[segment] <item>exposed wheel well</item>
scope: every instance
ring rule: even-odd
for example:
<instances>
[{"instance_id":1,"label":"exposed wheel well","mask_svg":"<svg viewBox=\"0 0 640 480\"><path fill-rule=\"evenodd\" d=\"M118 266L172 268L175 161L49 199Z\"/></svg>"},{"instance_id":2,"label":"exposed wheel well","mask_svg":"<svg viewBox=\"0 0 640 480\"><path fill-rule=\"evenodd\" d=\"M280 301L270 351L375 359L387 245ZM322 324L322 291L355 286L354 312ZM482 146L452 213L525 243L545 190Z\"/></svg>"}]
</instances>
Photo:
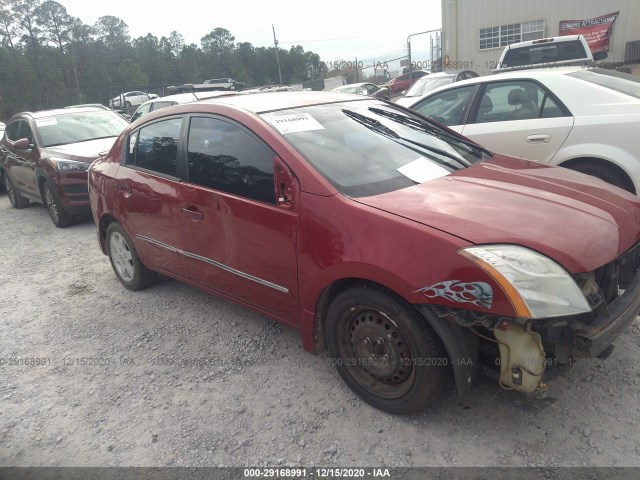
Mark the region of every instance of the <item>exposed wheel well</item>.
<instances>
[{"instance_id":1,"label":"exposed wheel well","mask_svg":"<svg viewBox=\"0 0 640 480\"><path fill-rule=\"evenodd\" d=\"M38 190L42 199L43 203L44 203L43 193L42 189L44 184L47 180L47 178L45 176L41 175L38 178Z\"/></svg>"},{"instance_id":2,"label":"exposed wheel well","mask_svg":"<svg viewBox=\"0 0 640 480\"><path fill-rule=\"evenodd\" d=\"M633 181L627 173L619 166L607 160L593 157L581 157L568 160L558 165L559 166L580 171L580 167L585 167L588 169L601 169L604 171L610 171L615 177L619 178L622 185L618 185L634 194L636 194L635 186Z\"/></svg>"},{"instance_id":3,"label":"exposed wheel well","mask_svg":"<svg viewBox=\"0 0 640 480\"><path fill-rule=\"evenodd\" d=\"M106 235L109 225L114 222L117 222L116 218L108 214L104 214L101 218L98 227L99 231L100 243L104 254L106 254Z\"/></svg>"}]
</instances>

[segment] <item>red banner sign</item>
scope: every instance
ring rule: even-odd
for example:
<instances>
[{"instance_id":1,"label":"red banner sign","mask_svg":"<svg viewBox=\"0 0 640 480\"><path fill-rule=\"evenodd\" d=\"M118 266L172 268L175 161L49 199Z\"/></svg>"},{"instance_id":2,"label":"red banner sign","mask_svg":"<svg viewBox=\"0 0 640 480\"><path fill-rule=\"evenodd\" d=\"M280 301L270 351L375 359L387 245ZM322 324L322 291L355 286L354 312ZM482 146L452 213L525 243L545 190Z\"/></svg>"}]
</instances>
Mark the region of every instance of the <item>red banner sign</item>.
<instances>
[{"instance_id":1,"label":"red banner sign","mask_svg":"<svg viewBox=\"0 0 640 480\"><path fill-rule=\"evenodd\" d=\"M584 36L593 54L600 51L607 52L609 49L609 39L613 25L619 13L619 12L609 14L592 19L580 20L564 20L560 21L559 32L560 36L571 35L577 35L579 34Z\"/></svg>"}]
</instances>

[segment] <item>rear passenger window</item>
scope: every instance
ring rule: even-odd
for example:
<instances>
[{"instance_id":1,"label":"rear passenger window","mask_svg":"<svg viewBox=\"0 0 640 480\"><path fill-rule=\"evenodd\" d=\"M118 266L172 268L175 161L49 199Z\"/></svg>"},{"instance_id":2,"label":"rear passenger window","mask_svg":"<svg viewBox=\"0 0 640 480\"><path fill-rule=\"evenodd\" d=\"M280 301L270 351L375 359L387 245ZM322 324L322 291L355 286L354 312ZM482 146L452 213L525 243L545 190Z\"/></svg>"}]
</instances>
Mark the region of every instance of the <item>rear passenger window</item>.
<instances>
[{"instance_id":1,"label":"rear passenger window","mask_svg":"<svg viewBox=\"0 0 640 480\"><path fill-rule=\"evenodd\" d=\"M274 154L248 133L233 124L213 118L192 118L190 125L188 143L188 176L189 182L213 189L255 200L275 204L274 168Z\"/></svg>"},{"instance_id":2,"label":"rear passenger window","mask_svg":"<svg viewBox=\"0 0 640 480\"><path fill-rule=\"evenodd\" d=\"M178 141L182 122L182 118L171 118L171 119L160 121L147 126L140 129L136 138L135 134L130 137L128 149L127 164L155 172L176 177L177 175L177 157Z\"/></svg>"}]
</instances>

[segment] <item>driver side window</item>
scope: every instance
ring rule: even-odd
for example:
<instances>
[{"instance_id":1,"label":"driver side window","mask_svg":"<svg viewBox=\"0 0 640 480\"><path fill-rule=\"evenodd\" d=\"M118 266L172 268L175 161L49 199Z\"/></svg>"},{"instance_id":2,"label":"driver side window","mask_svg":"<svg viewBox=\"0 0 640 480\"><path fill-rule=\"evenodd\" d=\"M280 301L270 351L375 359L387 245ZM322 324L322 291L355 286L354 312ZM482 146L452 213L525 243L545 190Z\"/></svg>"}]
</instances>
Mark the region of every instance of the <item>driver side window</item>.
<instances>
[{"instance_id":1,"label":"driver side window","mask_svg":"<svg viewBox=\"0 0 640 480\"><path fill-rule=\"evenodd\" d=\"M412 108L419 113L447 126L461 125L464 112L468 109L473 99L476 86L472 86L464 87L448 90L432 96L419 103L419 104Z\"/></svg>"}]
</instances>

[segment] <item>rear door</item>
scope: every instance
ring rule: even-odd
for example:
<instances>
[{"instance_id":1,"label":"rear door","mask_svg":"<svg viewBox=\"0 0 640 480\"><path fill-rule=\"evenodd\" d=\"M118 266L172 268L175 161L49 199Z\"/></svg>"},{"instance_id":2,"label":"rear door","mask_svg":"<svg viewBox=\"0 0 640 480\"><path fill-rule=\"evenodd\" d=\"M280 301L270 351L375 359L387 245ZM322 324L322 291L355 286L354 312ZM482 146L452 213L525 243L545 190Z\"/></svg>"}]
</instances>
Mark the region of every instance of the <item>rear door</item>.
<instances>
[{"instance_id":1,"label":"rear door","mask_svg":"<svg viewBox=\"0 0 640 480\"><path fill-rule=\"evenodd\" d=\"M549 163L569 135L574 123L574 118L556 97L542 85L531 80L489 81L478 93L477 100L461 133L469 138L493 151L530 160Z\"/></svg>"},{"instance_id":2,"label":"rear door","mask_svg":"<svg viewBox=\"0 0 640 480\"><path fill-rule=\"evenodd\" d=\"M178 167L178 149L183 117L177 116L167 118L144 125L129 136L125 160L118 170L116 192L116 205L123 223L136 245L137 250L146 266L155 270L168 272L183 277L187 277L187 267L184 257L179 253L182 247L179 222L179 185L183 174Z\"/></svg>"},{"instance_id":3,"label":"rear door","mask_svg":"<svg viewBox=\"0 0 640 480\"><path fill-rule=\"evenodd\" d=\"M298 323L298 292L296 242L298 215L287 203L276 199L275 167L285 167L263 141L242 126L227 119L204 115L191 117L186 142L188 176L182 188L180 211L180 223L185 254L187 258L190 278L197 283L264 310L290 323Z\"/></svg>"}]
</instances>

